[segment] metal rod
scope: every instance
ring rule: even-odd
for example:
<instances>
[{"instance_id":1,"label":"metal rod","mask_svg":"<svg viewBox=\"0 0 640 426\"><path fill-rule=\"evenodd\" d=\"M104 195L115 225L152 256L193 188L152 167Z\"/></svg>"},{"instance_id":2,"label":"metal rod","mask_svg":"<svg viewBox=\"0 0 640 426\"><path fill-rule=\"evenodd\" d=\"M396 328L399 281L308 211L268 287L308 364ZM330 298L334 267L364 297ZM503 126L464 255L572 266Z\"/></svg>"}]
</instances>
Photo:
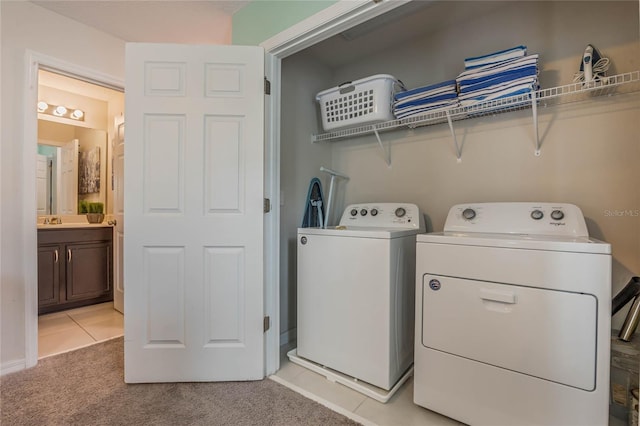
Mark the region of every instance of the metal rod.
<instances>
[{"instance_id":1,"label":"metal rod","mask_svg":"<svg viewBox=\"0 0 640 426\"><path fill-rule=\"evenodd\" d=\"M627 342L631 341L633 336L640 321L640 296L636 296L632 305L625 319L623 326L619 333L619 339Z\"/></svg>"},{"instance_id":2,"label":"metal rod","mask_svg":"<svg viewBox=\"0 0 640 426\"><path fill-rule=\"evenodd\" d=\"M450 130L454 143L456 151L456 154L458 162L461 162L461 150L458 143L456 135L454 130L450 113L447 109L445 112Z\"/></svg>"},{"instance_id":3,"label":"metal rod","mask_svg":"<svg viewBox=\"0 0 640 426\"><path fill-rule=\"evenodd\" d=\"M538 122L537 103L537 99L536 92L532 92L531 97L532 95L532 105L533 119L534 137L536 145L535 155L539 157L541 153L540 150L540 144L538 128Z\"/></svg>"}]
</instances>

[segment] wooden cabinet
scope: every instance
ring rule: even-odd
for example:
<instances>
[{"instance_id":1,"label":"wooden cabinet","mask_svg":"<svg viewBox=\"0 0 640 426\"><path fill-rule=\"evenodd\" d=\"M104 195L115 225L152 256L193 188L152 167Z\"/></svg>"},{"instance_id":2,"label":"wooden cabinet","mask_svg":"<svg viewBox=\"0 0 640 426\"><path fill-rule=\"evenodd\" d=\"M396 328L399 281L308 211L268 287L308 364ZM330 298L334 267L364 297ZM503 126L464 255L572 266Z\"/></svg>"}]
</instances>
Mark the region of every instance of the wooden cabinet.
<instances>
[{"instance_id":1,"label":"wooden cabinet","mask_svg":"<svg viewBox=\"0 0 640 426\"><path fill-rule=\"evenodd\" d=\"M66 228L38 229L38 313L43 314L113 300L112 251L112 227L88 228L73 229Z\"/></svg>"}]
</instances>

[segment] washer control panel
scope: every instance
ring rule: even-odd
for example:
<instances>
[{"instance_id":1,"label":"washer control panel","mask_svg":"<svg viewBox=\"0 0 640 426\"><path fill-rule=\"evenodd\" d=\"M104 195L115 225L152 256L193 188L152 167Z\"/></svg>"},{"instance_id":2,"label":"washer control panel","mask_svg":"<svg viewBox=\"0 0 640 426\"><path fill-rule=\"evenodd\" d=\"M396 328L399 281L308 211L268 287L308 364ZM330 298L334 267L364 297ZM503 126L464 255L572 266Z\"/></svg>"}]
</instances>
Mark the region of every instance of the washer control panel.
<instances>
[{"instance_id":1,"label":"washer control panel","mask_svg":"<svg viewBox=\"0 0 640 426\"><path fill-rule=\"evenodd\" d=\"M368 203L366 204L357 204L349 205L345 210L340 221L340 226L378 227L383 228L393 228L424 229L424 219L417 205L408 203Z\"/></svg>"},{"instance_id":2,"label":"washer control panel","mask_svg":"<svg viewBox=\"0 0 640 426\"><path fill-rule=\"evenodd\" d=\"M582 212L578 207L572 204L557 203L502 202L504 203L488 203L462 204L454 206L450 209L444 228L444 232L466 232L547 235L574 237L588 237L588 233Z\"/></svg>"}]
</instances>

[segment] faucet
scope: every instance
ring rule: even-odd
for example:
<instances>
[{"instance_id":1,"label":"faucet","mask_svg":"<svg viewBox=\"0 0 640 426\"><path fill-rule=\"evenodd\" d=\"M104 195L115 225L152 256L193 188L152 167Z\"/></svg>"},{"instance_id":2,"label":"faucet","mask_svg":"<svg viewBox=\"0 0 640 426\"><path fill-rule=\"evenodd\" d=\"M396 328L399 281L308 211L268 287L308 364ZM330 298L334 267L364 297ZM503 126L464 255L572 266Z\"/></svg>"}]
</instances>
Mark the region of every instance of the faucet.
<instances>
[{"instance_id":1,"label":"faucet","mask_svg":"<svg viewBox=\"0 0 640 426\"><path fill-rule=\"evenodd\" d=\"M55 217L56 216L49 218L50 217L45 217L44 222L45 226L47 224L62 224L62 220L61 217Z\"/></svg>"}]
</instances>

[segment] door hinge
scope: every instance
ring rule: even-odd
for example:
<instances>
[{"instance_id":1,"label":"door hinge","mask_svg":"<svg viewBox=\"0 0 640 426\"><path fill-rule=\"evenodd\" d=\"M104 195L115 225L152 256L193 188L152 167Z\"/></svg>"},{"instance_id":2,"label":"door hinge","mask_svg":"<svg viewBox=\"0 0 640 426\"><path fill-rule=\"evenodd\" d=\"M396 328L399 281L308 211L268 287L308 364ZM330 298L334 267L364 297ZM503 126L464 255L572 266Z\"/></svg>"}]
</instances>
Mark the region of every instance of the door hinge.
<instances>
[{"instance_id":1,"label":"door hinge","mask_svg":"<svg viewBox=\"0 0 640 426\"><path fill-rule=\"evenodd\" d=\"M269 316L265 316L263 320L263 331L265 332L269 330L270 328L270 318Z\"/></svg>"},{"instance_id":2,"label":"door hinge","mask_svg":"<svg viewBox=\"0 0 640 426\"><path fill-rule=\"evenodd\" d=\"M264 200L263 209L264 213L267 213L271 211L271 208L270 199L266 198Z\"/></svg>"},{"instance_id":3,"label":"door hinge","mask_svg":"<svg viewBox=\"0 0 640 426\"><path fill-rule=\"evenodd\" d=\"M264 80L264 92L266 95L270 95L271 93L271 84L269 80L268 80L265 75Z\"/></svg>"}]
</instances>

